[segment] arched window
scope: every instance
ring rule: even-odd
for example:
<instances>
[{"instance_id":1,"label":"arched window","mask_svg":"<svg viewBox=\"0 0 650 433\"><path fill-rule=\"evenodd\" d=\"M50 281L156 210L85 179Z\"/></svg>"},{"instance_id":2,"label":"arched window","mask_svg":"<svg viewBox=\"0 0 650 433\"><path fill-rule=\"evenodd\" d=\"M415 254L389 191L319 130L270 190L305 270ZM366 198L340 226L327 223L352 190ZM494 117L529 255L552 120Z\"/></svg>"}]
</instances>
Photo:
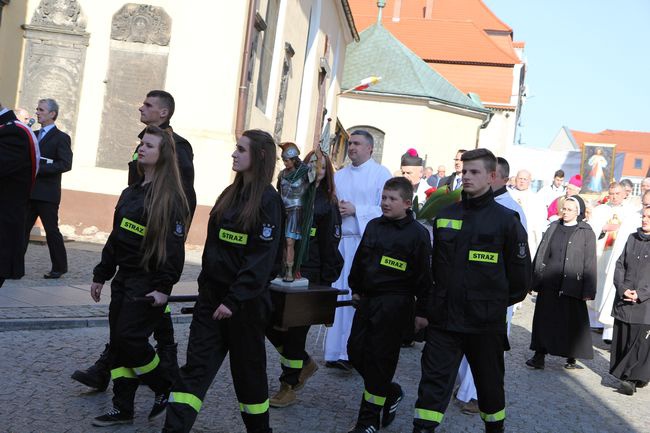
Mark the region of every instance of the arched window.
<instances>
[{"instance_id":1,"label":"arched window","mask_svg":"<svg viewBox=\"0 0 650 433\"><path fill-rule=\"evenodd\" d=\"M381 164L382 158L385 133L381 130L372 126L366 125L357 125L347 129L348 134L356 130L363 130L371 134L374 140L374 145L373 150L372 157L377 163ZM346 157L346 162L349 162L349 158Z\"/></svg>"}]
</instances>

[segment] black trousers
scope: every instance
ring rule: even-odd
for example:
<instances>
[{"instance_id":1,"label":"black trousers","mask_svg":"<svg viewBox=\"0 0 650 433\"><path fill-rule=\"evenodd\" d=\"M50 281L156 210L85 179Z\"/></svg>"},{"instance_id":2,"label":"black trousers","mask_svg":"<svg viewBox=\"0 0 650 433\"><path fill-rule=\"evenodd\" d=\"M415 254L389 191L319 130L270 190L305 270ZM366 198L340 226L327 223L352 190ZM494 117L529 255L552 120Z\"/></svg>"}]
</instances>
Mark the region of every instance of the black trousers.
<instances>
[{"instance_id":1,"label":"black trousers","mask_svg":"<svg viewBox=\"0 0 650 433\"><path fill-rule=\"evenodd\" d=\"M243 302L239 310L228 319L213 320L212 315L220 303L212 300L210 294L202 290L194 309L187 352L187 363L180 369L180 378L174 385L170 398L163 433L190 432L207 392L225 357L229 353L232 378L242 417L248 433L270 433L268 409L269 405L266 366L265 332L270 318L271 304L269 294Z\"/></svg>"},{"instance_id":2,"label":"black trousers","mask_svg":"<svg viewBox=\"0 0 650 433\"><path fill-rule=\"evenodd\" d=\"M309 354L305 351L306 341L310 326L304 326L300 327L292 327L285 330L279 330L271 327L267 330L266 335L269 340L279 352L282 372L279 381L289 385L294 386L298 384L299 376L305 363L309 358Z\"/></svg>"},{"instance_id":3,"label":"black trousers","mask_svg":"<svg viewBox=\"0 0 650 433\"><path fill-rule=\"evenodd\" d=\"M395 399L399 388L391 384L398 362L401 344L408 322L413 328L414 297L406 295L380 295L372 297L364 297L360 300L356 309L348 342L347 349L350 361L363 378L365 387L358 419L357 425L365 427L372 425L379 429L379 414L384 405Z\"/></svg>"},{"instance_id":4,"label":"black trousers","mask_svg":"<svg viewBox=\"0 0 650 433\"><path fill-rule=\"evenodd\" d=\"M67 255L64 244L63 238L58 227L58 214L59 204L38 200L29 200L25 228L26 232L25 243L25 252L29 243L29 235L38 217L40 217L46 233L46 239L52 264L51 271L60 272L64 273L68 271L67 260Z\"/></svg>"},{"instance_id":5,"label":"black trousers","mask_svg":"<svg viewBox=\"0 0 650 433\"><path fill-rule=\"evenodd\" d=\"M459 366L464 354L471 368L477 391L480 414L486 425L486 432L501 431L505 417L504 368L504 350L510 350L506 334L470 334L451 332L429 326L427 330L426 341L421 360L422 375L418 391L418 399L416 403L414 425L421 428L434 428L441 423L452 394Z\"/></svg>"},{"instance_id":6,"label":"black trousers","mask_svg":"<svg viewBox=\"0 0 650 433\"><path fill-rule=\"evenodd\" d=\"M135 279L132 286L128 278L122 280L119 275L111 283L111 301L109 307L110 346L114 356L111 374L113 381L113 405L121 411L132 415L135 395L140 380L146 384L157 394L168 392L172 384L169 376L159 365L160 359L148 341L158 323L162 318L164 307L154 307L146 303L133 301L134 296L143 296L152 289L141 284Z\"/></svg>"}]
</instances>

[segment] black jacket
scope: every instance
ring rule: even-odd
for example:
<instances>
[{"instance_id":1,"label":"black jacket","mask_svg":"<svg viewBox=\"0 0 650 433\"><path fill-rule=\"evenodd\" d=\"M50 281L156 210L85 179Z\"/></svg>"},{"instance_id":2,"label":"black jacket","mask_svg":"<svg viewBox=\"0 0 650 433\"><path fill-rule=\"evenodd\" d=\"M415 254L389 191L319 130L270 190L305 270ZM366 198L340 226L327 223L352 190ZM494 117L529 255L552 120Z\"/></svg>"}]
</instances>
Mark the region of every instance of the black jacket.
<instances>
[{"instance_id":1,"label":"black jacket","mask_svg":"<svg viewBox=\"0 0 650 433\"><path fill-rule=\"evenodd\" d=\"M438 187L442 187L442 186L446 185L451 189L453 189L456 182L456 177L457 177L456 173L454 173L449 176L447 176L439 180L438 185Z\"/></svg>"},{"instance_id":2,"label":"black jacket","mask_svg":"<svg viewBox=\"0 0 650 433\"><path fill-rule=\"evenodd\" d=\"M592 229L586 222L580 221L571 236L566 249L566 256L560 291L563 295L579 299L594 299L597 291L597 276L596 239ZM545 233L539 246L533 263L533 279L532 290L538 292L542 290L545 267L544 260L552 237L561 221L555 221L549 227ZM555 276L547 276L553 278Z\"/></svg>"},{"instance_id":3,"label":"black jacket","mask_svg":"<svg viewBox=\"0 0 650 433\"><path fill-rule=\"evenodd\" d=\"M141 264L143 254L142 245L144 237L143 232L146 228L146 216L144 207L145 195L151 184L143 185L137 183L128 187L122 192L115 209L112 231L102 251L101 261L94 269L93 282L103 283L113 277L119 266L119 271L117 277L125 281L125 285L131 289L138 290L142 296L149 291L156 290L166 294L171 294L172 286L179 280L184 264L184 242L186 235L185 228L180 217L174 217L170 223L170 230L166 237L166 247L167 259L161 266L149 265L150 271L146 272Z\"/></svg>"},{"instance_id":4,"label":"black jacket","mask_svg":"<svg viewBox=\"0 0 650 433\"><path fill-rule=\"evenodd\" d=\"M431 272L431 243L429 231L414 219L413 213L409 210L405 218L398 220L392 220L382 216L371 220L367 225L353 261L348 279L348 283L353 293L365 296L375 296L383 294L400 294L417 296L421 308L418 315L426 316L426 297L432 285Z\"/></svg>"},{"instance_id":5,"label":"black jacket","mask_svg":"<svg viewBox=\"0 0 650 433\"><path fill-rule=\"evenodd\" d=\"M434 241L432 262L434 285L432 292L428 317L431 326L451 331L477 334L486 333L506 333L506 307L523 300L530 286L531 264L526 233L515 212L502 206L494 201L492 189L480 197L470 199L462 192L462 202L453 204L441 210L434 221L433 234Z\"/></svg>"},{"instance_id":6,"label":"black jacket","mask_svg":"<svg viewBox=\"0 0 650 433\"><path fill-rule=\"evenodd\" d=\"M197 205L196 194L194 188L194 178L195 176L193 162L193 150L191 144L183 137L175 133L167 121L159 126L161 128L171 132L176 146L177 161L181 180L190 210L190 216L193 217ZM132 158L128 165L128 186L142 180L142 174L138 173L137 166L137 153L140 146L139 144L134 151ZM137 136L141 139L144 135L144 130Z\"/></svg>"},{"instance_id":7,"label":"black jacket","mask_svg":"<svg viewBox=\"0 0 650 433\"><path fill-rule=\"evenodd\" d=\"M9 111L0 116L0 278L21 278L24 274L25 230L26 211L36 169L36 156L34 138L26 126L18 122L13 112Z\"/></svg>"},{"instance_id":8,"label":"black jacket","mask_svg":"<svg viewBox=\"0 0 650 433\"><path fill-rule=\"evenodd\" d=\"M321 185L315 192L313 222L310 234L308 257L301 267L301 273L311 281L316 281L320 284L330 285L338 279L343 266L343 258L338 249L341 236L341 216L337 204L329 201L326 190Z\"/></svg>"},{"instance_id":9,"label":"black jacket","mask_svg":"<svg viewBox=\"0 0 650 433\"><path fill-rule=\"evenodd\" d=\"M617 319L627 323L650 325L650 236L643 235L640 228L636 232L629 235L624 251L616 263L614 282L618 296L614 303L612 315ZM637 291L638 302L623 301L623 293L629 289Z\"/></svg>"},{"instance_id":10,"label":"black jacket","mask_svg":"<svg viewBox=\"0 0 650 433\"><path fill-rule=\"evenodd\" d=\"M279 247L283 239L283 218L284 210L281 197L272 186L268 185L263 194L261 205L261 224L246 234L235 224L241 209L235 208L226 211L219 221L214 215L209 218L207 236L202 261L202 269L198 279L199 291L208 291L212 301L226 305L234 314L244 301L260 296L269 296L268 290L269 282L277 275L281 265L281 256Z\"/></svg>"},{"instance_id":11,"label":"black jacket","mask_svg":"<svg viewBox=\"0 0 650 433\"><path fill-rule=\"evenodd\" d=\"M61 131L55 126L47 132L47 133L39 143L41 158L39 171L33 188L31 194L31 199L44 201L54 203L60 203L61 197L61 181L62 173L69 171L72 167L73 154L71 148L71 140L69 135ZM46 162L46 158L53 161L50 163ZM38 137L40 130L34 133Z\"/></svg>"}]
</instances>

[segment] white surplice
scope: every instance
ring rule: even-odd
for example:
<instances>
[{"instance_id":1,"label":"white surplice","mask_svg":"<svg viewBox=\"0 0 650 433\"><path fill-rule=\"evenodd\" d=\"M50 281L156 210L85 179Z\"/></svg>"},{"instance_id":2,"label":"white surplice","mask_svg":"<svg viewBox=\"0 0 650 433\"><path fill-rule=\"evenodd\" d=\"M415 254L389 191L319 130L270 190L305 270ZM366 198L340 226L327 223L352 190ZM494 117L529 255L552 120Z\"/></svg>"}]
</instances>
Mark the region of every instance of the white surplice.
<instances>
[{"instance_id":1,"label":"white surplice","mask_svg":"<svg viewBox=\"0 0 650 433\"><path fill-rule=\"evenodd\" d=\"M369 221L381 215L381 197L384 184L392 176L387 168L370 159L357 167L350 165L338 171L334 178L337 197L339 201L343 200L351 202L355 207L355 215L342 218L342 236L339 245L339 249L344 259L344 264L340 277L332 286L338 289L349 290L348 278L353 259L365 228ZM334 325L328 330L325 341L325 352L324 357L326 361L348 360L347 349L347 343L355 310L351 307L342 307L336 309ZM351 294L339 296L338 300L351 300Z\"/></svg>"},{"instance_id":2,"label":"white surplice","mask_svg":"<svg viewBox=\"0 0 650 433\"><path fill-rule=\"evenodd\" d=\"M612 340L613 322L608 319L603 323L598 320L599 316L603 313L603 317L607 317L611 312L611 304L607 312L606 300L614 295L609 292L615 291L613 284L607 286L607 271L610 260L616 261L619 257L614 257L614 242L607 243L611 232L607 233L599 240L604 226L616 218L619 222L620 226L618 231L615 235L617 239L622 226L628 218L638 218L631 207L622 204L616 206L606 203L597 206L593 209L591 217L588 222L595 234L597 239L597 291L595 300L588 302L591 327L604 328L602 339ZM629 233L622 233L621 231L620 235L626 238Z\"/></svg>"}]
</instances>

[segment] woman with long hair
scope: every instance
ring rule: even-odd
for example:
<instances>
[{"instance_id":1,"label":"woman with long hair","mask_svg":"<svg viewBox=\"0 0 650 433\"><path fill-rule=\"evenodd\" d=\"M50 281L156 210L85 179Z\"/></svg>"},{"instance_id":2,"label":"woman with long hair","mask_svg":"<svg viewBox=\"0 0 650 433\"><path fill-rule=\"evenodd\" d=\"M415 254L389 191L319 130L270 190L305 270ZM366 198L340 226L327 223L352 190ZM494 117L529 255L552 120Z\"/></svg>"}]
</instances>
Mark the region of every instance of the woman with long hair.
<instances>
[{"instance_id":1,"label":"woman with long hair","mask_svg":"<svg viewBox=\"0 0 650 433\"><path fill-rule=\"evenodd\" d=\"M116 350L116 357L111 369L113 384L113 409L92 421L94 426L107 426L133 422L135 392L141 380L157 394L149 417L151 421L164 413L171 385L170 377L159 365L160 359L148 341L158 323L162 318L172 286L179 280L184 264L184 244L189 217L189 206L183 190L176 161L174 141L169 133L155 126L147 126L138 153L138 165L144 174L142 182L131 185L122 192L115 209L112 231L102 252L101 262L95 267L91 292L92 299L99 302L104 282L111 279L111 301L109 306L110 346ZM153 304L139 302L134 298L152 296Z\"/></svg>"},{"instance_id":2,"label":"woman with long hair","mask_svg":"<svg viewBox=\"0 0 650 433\"><path fill-rule=\"evenodd\" d=\"M307 278L311 285L329 286L338 279L343 265L343 259L338 249L341 233L341 216L338 209L334 180L334 171L330 158L323 153L319 162L313 151L305 157L305 161L316 160L316 187L313 214L313 221L309 235L309 244L308 257L301 267L301 275ZM308 378L312 376L318 368L316 363L305 350L306 340L310 326L301 326L281 330L270 328L267 332L267 336L280 353L282 373L280 377L280 390L270 400L271 407L286 407L296 402L296 392L303 388Z\"/></svg>"},{"instance_id":3,"label":"woman with long hair","mask_svg":"<svg viewBox=\"0 0 650 433\"><path fill-rule=\"evenodd\" d=\"M562 219L552 223L544 234L533 263L533 290L539 293L536 300L530 349L535 351L534 356L526 361L526 365L535 369L543 369L545 365L545 354L566 357L565 368L569 370L579 368L575 358L593 359L593 352L586 301L594 299L596 292L596 240L592 228L583 221L585 214L585 203L578 195L567 197L561 210Z\"/></svg>"},{"instance_id":4,"label":"woman with long hair","mask_svg":"<svg viewBox=\"0 0 650 433\"><path fill-rule=\"evenodd\" d=\"M202 270L198 278L199 294L194 310L187 352L187 362L184 366L170 396L164 432L190 432L204 398L225 357L229 352L231 373L243 421L249 433L270 433L268 409L269 405L266 368L265 332L270 319L271 305L269 283L279 270L281 256L279 248L282 237L282 200L271 184L276 162L276 146L269 133L259 130L247 130L238 140L232 156L235 179L220 195L211 211L202 261Z\"/></svg>"}]
</instances>

